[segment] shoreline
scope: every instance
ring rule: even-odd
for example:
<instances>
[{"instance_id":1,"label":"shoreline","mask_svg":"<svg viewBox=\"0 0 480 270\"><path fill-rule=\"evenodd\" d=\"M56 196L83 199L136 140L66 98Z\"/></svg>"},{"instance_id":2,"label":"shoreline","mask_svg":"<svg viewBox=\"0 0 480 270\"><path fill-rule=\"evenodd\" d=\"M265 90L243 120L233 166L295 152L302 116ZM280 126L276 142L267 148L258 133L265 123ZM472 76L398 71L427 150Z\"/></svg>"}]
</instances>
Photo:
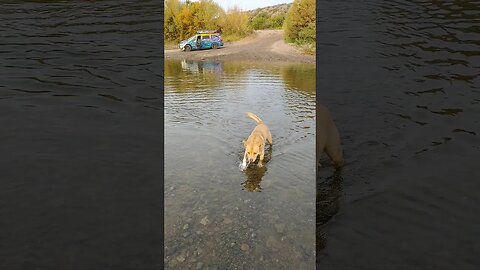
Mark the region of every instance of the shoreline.
<instances>
[{"instance_id":1,"label":"shoreline","mask_svg":"<svg viewBox=\"0 0 480 270\"><path fill-rule=\"evenodd\" d=\"M266 62L278 62L301 63L315 63L315 55L309 55L302 52L296 47L286 43L283 39L283 30L257 30L251 35L238 41L225 43L224 47L214 50L213 49L185 52L178 49L170 49L164 50L165 59L206 60L250 60Z\"/></svg>"}]
</instances>

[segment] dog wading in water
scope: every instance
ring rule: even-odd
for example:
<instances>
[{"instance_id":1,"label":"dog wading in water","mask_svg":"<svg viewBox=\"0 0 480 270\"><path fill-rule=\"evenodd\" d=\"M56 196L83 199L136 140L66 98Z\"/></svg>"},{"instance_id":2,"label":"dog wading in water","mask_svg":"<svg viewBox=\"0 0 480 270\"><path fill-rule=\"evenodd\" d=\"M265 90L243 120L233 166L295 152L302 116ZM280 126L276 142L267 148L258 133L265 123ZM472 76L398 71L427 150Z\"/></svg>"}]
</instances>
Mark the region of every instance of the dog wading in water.
<instances>
[{"instance_id":1,"label":"dog wading in water","mask_svg":"<svg viewBox=\"0 0 480 270\"><path fill-rule=\"evenodd\" d=\"M259 158L258 166L262 168L265 155L265 143L272 145L272 136L268 127L258 116L250 112L246 112L247 116L253 119L257 124L247 139L243 141L245 148L245 150L242 163L239 167L243 170L249 165L255 162Z\"/></svg>"}]
</instances>

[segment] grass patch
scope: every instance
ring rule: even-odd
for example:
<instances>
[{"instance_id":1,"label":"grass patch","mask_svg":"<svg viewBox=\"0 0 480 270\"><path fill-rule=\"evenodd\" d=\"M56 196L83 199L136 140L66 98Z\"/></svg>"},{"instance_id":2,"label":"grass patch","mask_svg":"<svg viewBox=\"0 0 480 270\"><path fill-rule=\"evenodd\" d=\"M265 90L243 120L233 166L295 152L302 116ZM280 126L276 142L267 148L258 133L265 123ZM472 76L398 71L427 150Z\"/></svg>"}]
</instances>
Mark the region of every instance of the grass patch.
<instances>
[{"instance_id":1,"label":"grass patch","mask_svg":"<svg viewBox=\"0 0 480 270\"><path fill-rule=\"evenodd\" d=\"M296 47L300 49L303 53L310 55L315 55L316 53L316 44L314 43L305 43L301 44L295 44Z\"/></svg>"},{"instance_id":2,"label":"grass patch","mask_svg":"<svg viewBox=\"0 0 480 270\"><path fill-rule=\"evenodd\" d=\"M175 41L164 40L164 50L177 49L179 48L179 42Z\"/></svg>"},{"instance_id":3,"label":"grass patch","mask_svg":"<svg viewBox=\"0 0 480 270\"><path fill-rule=\"evenodd\" d=\"M312 42L289 42L285 41L290 45L293 46L299 50L303 53L309 55L315 55L316 53L316 43Z\"/></svg>"},{"instance_id":4,"label":"grass patch","mask_svg":"<svg viewBox=\"0 0 480 270\"><path fill-rule=\"evenodd\" d=\"M238 41L242 39L248 37L244 35L233 34L229 34L231 35L221 35L223 41L225 42L229 42Z\"/></svg>"}]
</instances>

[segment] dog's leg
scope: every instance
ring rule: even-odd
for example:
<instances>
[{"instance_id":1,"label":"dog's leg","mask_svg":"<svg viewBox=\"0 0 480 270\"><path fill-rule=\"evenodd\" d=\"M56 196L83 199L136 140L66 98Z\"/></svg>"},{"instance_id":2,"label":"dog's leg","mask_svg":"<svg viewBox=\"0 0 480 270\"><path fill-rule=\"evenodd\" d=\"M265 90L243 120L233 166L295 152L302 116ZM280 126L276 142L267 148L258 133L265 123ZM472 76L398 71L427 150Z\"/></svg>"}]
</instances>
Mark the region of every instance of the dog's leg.
<instances>
[{"instance_id":1,"label":"dog's leg","mask_svg":"<svg viewBox=\"0 0 480 270\"><path fill-rule=\"evenodd\" d=\"M343 152L339 135L338 130L333 122L330 124L330 128L328 134L328 135L325 146L325 151L332 161L333 161L335 168L339 169L340 168L344 165L344 161Z\"/></svg>"},{"instance_id":2,"label":"dog's leg","mask_svg":"<svg viewBox=\"0 0 480 270\"><path fill-rule=\"evenodd\" d=\"M241 170L245 170L247 166L246 158L246 154L245 152L243 159L242 164L241 162L240 168Z\"/></svg>"},{"instance_id":3,"label":"dog's leg","mask_svg":"<svg viewBox=\"0 0 480 270\"><path fill-rule=\"evenodd\" d=\"M272 145L273 143L272 136L269 130L268 133L268 134L266 139L269 144Z\"/></svg>"},{"instance_id":4,"label":"dog's leg","mask_svg":"<svg viewBox=\"0 0 480 270\"><path fill-rule=\"evenodd\" d=\"M260 152L260 158L259 160L258 167L262 167L263 165L264 158L265 152L264 154L265 150L265 146L263 144L259 150Z\"/></svg>"},{"instance_id":5,"label":"dog's leg","mask_svg":"<svg viewBox=\"0 0 480 270\"><path fill-rule=\"evenodd\" d=\"M266 162L269 162L271 160L272 156L273 148L273 144L271 144L268 149L268 151L266 157L267 157Z\"/></svg>"}]
</instances>

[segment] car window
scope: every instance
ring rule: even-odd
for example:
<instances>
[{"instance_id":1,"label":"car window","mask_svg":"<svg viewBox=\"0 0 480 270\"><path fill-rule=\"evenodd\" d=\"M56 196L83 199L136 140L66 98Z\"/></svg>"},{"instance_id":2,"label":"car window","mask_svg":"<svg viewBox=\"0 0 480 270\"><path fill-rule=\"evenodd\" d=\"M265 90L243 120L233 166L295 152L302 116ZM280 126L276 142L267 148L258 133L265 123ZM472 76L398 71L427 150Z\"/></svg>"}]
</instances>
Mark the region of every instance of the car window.
<instances>
[{"instance_id":1,"label":"car window","mask_svg":"<svg viewBox=\"0 0 480 270\"><path fill-rule=\"evenodd\" d=\"M203 38L201 39L210 39L210 36L206 35L201 37Z\"/></svg>"}]
</instances>

